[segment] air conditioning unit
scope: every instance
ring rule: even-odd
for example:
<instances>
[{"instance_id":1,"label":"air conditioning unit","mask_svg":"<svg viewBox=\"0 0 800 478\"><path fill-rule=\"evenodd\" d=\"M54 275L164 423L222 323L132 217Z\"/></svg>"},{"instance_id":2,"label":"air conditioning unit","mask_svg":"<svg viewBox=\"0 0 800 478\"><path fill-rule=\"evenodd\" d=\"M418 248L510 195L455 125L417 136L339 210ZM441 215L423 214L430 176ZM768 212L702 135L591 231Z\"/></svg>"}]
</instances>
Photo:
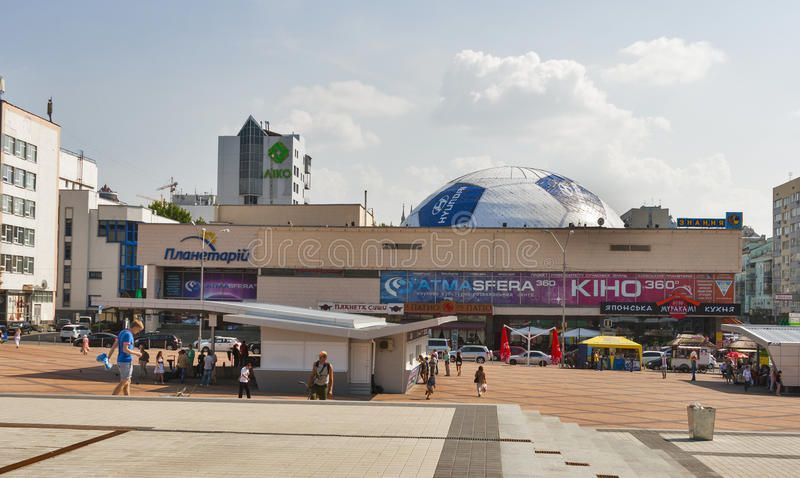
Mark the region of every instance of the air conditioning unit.
<instances>
[{"instance_id":1,"label":"air conditioning unit","mask_svg":"<svg viewBox=\"0 0 800 478\"><path fill-rule=\"evenodd\" d=\"M394 342L393 339L382 339L378 341L378 348L383 351L387 351L389 352L393 351L394 346Z\"/></svg>"}]
</instances>

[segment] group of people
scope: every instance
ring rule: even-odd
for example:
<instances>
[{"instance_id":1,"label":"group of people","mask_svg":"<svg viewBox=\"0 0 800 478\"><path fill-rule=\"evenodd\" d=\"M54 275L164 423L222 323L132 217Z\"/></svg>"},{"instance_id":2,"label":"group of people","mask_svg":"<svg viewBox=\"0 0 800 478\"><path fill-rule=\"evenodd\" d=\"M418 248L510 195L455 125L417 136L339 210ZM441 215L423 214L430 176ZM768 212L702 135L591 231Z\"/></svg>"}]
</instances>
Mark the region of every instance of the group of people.
<instances>
[{"instance_id":1,"label":"group of people","mask_svg":"<svg viewBox=\"0 0 800 478\"><path fill-rule=\"evenodd\" d=\"M439 373L439 362L444 360L445 368L445 376L451 376L450 367L451 357L446 351L440 359L438 351L434 351L428 356L419 355L417 359L419 372L418 373L420 382L426 385L425 397L428 401L434 393L436 386L436 377ZM479 398L487 391L486 374L481 364L475 374L474 381ZM461 376L463 361L462 354L456 351L456 355L452 360L455 364L457 376Z\"/></svg>"},{"instance_id":2,"label":"group of people","mask_svg":"<svg viewBox=\"0 0 800 478\"><path fill-rule=\"evenodd\" d=\"M22 329L19 327L15 329L13 337L14 342L17 349L19 349L21 340L22 333ZM8 331L5 329L3 329L2 335L0 338L0 343L4 343L4 342L8 341Z\"/></svg>"},{"instance_id":3,"label":"group of people","mask_svg":"<svg viewBox=\"0 0 800 478\"><path fill-rule=\"evenodd\" d=\"M769 391L775 392L779 397L783 388L782 371L777 369L774 364L770 366L764 365L757 367L750 363L745 363L741 361L734 361L728 358L720 366L720 371L725 379L727 384L734 384L743 383L745 392L752 386L760 385L767 386Z\"/></svg>"}]
</instances>

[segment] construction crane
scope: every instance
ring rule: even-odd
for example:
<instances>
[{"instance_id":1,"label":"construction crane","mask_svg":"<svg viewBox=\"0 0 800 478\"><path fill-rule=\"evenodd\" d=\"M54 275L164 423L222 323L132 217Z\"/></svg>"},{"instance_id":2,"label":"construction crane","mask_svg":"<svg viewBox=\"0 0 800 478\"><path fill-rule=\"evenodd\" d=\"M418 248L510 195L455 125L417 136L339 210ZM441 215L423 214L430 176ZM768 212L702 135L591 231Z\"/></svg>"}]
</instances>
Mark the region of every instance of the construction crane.
<instances>
[{"instance_id":1,"label":"construction crane","mask_svg":"<svg viewBox=\"0 0 800 478\"><path fill-rule=\"evenodd\" d=\"M173 177L170 177L170 182L167 184L160 187L156 189L157 191L168 190L169 192L169 200L171 203L172 199L172 195L176 190L178 183L179 182L175 181Z\"/></svg>"}]
</instances>

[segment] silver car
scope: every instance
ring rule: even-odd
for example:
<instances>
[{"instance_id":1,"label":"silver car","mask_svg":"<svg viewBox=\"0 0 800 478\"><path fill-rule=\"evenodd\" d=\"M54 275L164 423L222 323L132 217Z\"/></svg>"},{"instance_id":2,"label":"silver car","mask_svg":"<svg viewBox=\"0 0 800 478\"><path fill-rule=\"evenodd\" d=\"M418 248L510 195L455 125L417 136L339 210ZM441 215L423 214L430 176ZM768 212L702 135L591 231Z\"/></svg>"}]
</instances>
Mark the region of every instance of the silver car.
<instances>
[{"instance_id":1,"label":"silver car","mask_svg":"<svg viewBox=\"0 0 800 478\"><path fill-rule=\"evenodd\" d=\"M532 351L523 353L518 355L514 355L509 358L509 365L524 364L528 364L528 354L530 354L530 364L542 366L546 366L551 364L551 356L541 351L532 350Z\"/></svg>"},{"instance_id":2,"label":"silver car","mask_svg":"<svg viewBox=\"0 0 800 478\"><path fill-rule=\"evenodd\" d=\"M454 360L457 352L461 353L462 360L467 361L474 361L478 363L483 363L491 359L491 353L488 348L489 347L478 345L466 345L455 351L451 352L451 360Z\"/></svg>"}]
</instances>

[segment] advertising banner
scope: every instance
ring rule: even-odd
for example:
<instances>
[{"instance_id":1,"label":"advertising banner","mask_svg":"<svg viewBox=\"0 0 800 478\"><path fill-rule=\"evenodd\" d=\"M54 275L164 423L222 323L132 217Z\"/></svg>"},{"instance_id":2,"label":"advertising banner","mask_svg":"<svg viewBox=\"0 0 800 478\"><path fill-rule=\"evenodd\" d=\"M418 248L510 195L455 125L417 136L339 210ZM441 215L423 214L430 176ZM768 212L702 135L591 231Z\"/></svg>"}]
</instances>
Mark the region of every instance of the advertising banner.
<instances>
[{"instance_id":1,"label":"advertising banner","mask_svg":"<svg viewBox=\"0 0 800 478\"><path fill-rule=\"evenodd\" d=\"M257 296L257 275L252 273L230 272L207 272L204 276L204 300L235 301L255 300ZM164 275L164 298L200 299L200 272L166 271Z\"/></svg>"},{"instance_id":2,"label":"advertising banner","mask_svg":"<svg viewBox=\"0 0 800 478\"><path fill-rule=\"evenodd\" d=\"M359 314L376 314L403 315L404 311L404 304L400 303L368 304L358 303L318 302L319 310L335 312Z\"/></svg>"},{"instance_id":3,"label":"advertising banner","mask_svg":"<svg viewBox=\"0 0 800 478\"><path fill-rule=\"evenodd\" d=\"M479 186L467 183L457 183L440 192L419 210L419 215L420 226L427 227L448 227L462 224L469 221L485 189Z\"/></svg>"},{"instance_id":4,"label":"advertising banner","mask_svg":"<svg viewBox=\"0 0 800 478\"><path fill-rule=\"evenodd\" d=\"M566 292L562 284L561 273L537 272L427 272L383 271L380 280L380 295L382 303L406 302L406 311L409 303L435 303L446 301L500 305L543 306L559 306L566 295L566 306L599 306L604 302L641 303L657 303L677 295L706 304L730 304L734 302L734 274L696 274L636 273L599 273L575 272L566 274Z\"/></svg>"},{"instance_id":5,"label":"advertising banner","mask_svg":"<svg viewBox=\"0 0 800 478\"><path fill-rule=\"evenodd\" d=\"M600 314L613 315L645 315L662 316L667 315L680 317L688 315L699 316L730 316L739 315L741 312L740 304L718 304L694 303L682 300L666 300L659 303L647 303L643 302L639 303L605 302L601 303Z\"/></svg>"}]
</instances>

